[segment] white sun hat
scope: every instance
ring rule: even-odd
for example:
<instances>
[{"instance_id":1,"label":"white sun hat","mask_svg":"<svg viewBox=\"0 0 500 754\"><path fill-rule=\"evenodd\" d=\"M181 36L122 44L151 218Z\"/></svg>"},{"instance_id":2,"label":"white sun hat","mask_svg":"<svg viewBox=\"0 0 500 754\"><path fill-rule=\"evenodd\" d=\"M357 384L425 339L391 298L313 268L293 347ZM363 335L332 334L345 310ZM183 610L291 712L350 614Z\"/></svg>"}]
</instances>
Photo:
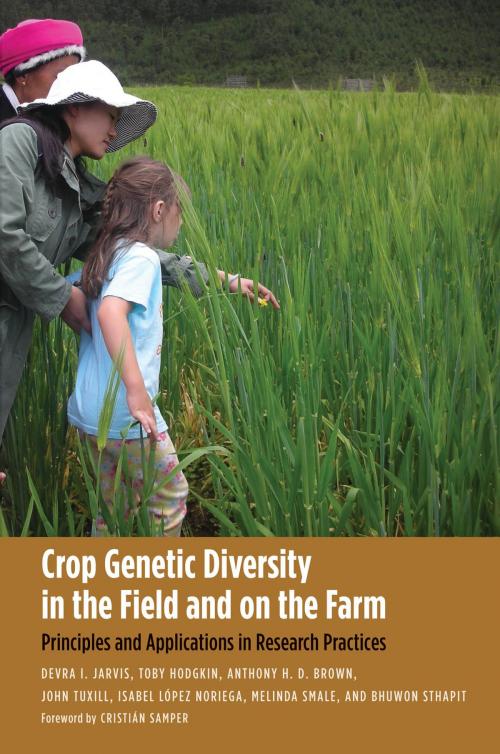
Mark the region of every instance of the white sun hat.
<instances>
[{"instance_id":1,"label":"white sun hat","mask_svg":"<svg viewBox=\"0 0 500 754\"><path fill-rule=\"evenodd\" d=\"M116 76L101 62L92 60L69 66L58 74L46 97L22 104L20 111L25 112L44 106L57 106L90 102L100 102L119 108L120 112L116 127L117 136L110 142L107 152L114 152L144 134L157 118L157 109L153 103L138 98L125 92Z\"/></svg>"}]
</instances>

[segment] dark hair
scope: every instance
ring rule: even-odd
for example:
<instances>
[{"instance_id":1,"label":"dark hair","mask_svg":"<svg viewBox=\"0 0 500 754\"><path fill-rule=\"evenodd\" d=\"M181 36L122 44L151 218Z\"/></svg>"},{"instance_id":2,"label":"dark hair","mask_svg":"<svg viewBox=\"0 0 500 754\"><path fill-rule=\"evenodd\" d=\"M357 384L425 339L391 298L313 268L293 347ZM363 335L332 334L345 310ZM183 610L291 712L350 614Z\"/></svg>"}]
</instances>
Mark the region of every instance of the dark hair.
<instances>
[{"instance_id":1,"label":"dark hair","mask_svg":"<svg viewBox=\"0 0 500 754\"><path fill-rule=\"evenodd\" d=\"M168 208L179 201L179 188L189 194L189 190L183 180L164 164L148 157L144 156L129 159L119 167L108 184L102 207L102 225L95 243L90 252L84 265L81 279L83 292L90 298L97 298L107 277L108 272L117 252L117 242L121 240L147 243L150 233L152 204L156 201L163 200Z\"/></svg>"},{"instance_id":2,"label":"dark hair","mask_svg":"<svg viewBox=\"0 0 500 754\"><path fill-rule=\"evenodd\" d=\"M1 128L18 123L25 123L31 126L37 135L38 152L42 173L49 184L54 184L62 169L64 150L64 143L70 138L70 130L62 116L63 107L55 106L43 106L29 112L26 116L14 117L3 122Z\"/></svg>"}]
</instances>

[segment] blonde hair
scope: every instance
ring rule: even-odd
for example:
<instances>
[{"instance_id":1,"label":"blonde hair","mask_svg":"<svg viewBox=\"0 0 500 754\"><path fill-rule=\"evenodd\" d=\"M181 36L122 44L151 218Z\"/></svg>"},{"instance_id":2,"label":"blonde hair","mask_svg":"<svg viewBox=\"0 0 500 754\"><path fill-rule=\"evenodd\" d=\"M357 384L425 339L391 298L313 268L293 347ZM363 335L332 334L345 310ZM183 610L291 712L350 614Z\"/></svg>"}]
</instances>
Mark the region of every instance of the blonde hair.
<instances>
[{"instance_id":1,"label":"blonde hair","mask_svg":"<svg viewBox=\"0 0 500 754\"><path fill-rule=\"evenodd\" d=\"M178 186L187 192L190 192L181 177L177 175L166 165L147 156L133 158L123 163L114 174L108 185L102 207L102 227L84 265L82 275L82 289L89 298L98 298L117 250L118 240L139 241L147 244L150 231L152 203L162 199L168 208L179 201Z\"/></svg>"}]
</instances>

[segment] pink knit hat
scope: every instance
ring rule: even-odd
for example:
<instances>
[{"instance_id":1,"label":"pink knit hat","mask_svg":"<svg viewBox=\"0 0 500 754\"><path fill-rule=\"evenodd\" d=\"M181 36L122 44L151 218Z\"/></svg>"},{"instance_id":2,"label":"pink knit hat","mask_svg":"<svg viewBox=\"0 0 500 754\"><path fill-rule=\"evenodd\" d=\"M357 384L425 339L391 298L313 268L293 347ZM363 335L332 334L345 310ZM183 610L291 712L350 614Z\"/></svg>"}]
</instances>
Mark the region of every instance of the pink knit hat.
<instances>
[{"instance_id":1,"label":"pink knit hat","mask_svg":"<svg viewBox=\"0 0 500 754\"><path fill-rule=\"evenodd\" d=\"M0 71L4 76L11 71L18 73L23 73L58 58L68 55L78 55L82 61L85 56L82 33L78 25L70 21L50 19L30 19L19 23L16 27L6 30L0 37Z\"/></svg>"}]
</instances>

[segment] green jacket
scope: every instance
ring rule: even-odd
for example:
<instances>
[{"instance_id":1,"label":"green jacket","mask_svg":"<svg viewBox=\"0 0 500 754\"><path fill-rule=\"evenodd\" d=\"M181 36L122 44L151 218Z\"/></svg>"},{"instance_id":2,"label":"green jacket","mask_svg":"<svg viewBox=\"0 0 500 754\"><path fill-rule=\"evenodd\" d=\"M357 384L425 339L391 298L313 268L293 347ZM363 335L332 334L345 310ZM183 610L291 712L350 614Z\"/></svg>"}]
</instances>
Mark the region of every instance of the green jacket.
<instances>
[{"instance_id":1,"label":"green jacket","mask_svg":"<svg viewBox=\"0 0 500 754\"><path fill-rule=\"evenodd\" d=\"M48 186L44 177L38 169L38 149L36 133L28 124L10 124L0 131L0 441L15 396L31 341L34 318L36 314L49 321L61 313L70 297L71 285L55 268L73 255L82 259L94 239L98 223L98 212L105 184L89 173L77 174L73 160L66 153L60 176L53 189ZM196 296L201 292L199 276L206 281L208 276L205 267L189 258L160 252L163 283L179 286L185 279Z\"/></svg>"}]
</instances>

